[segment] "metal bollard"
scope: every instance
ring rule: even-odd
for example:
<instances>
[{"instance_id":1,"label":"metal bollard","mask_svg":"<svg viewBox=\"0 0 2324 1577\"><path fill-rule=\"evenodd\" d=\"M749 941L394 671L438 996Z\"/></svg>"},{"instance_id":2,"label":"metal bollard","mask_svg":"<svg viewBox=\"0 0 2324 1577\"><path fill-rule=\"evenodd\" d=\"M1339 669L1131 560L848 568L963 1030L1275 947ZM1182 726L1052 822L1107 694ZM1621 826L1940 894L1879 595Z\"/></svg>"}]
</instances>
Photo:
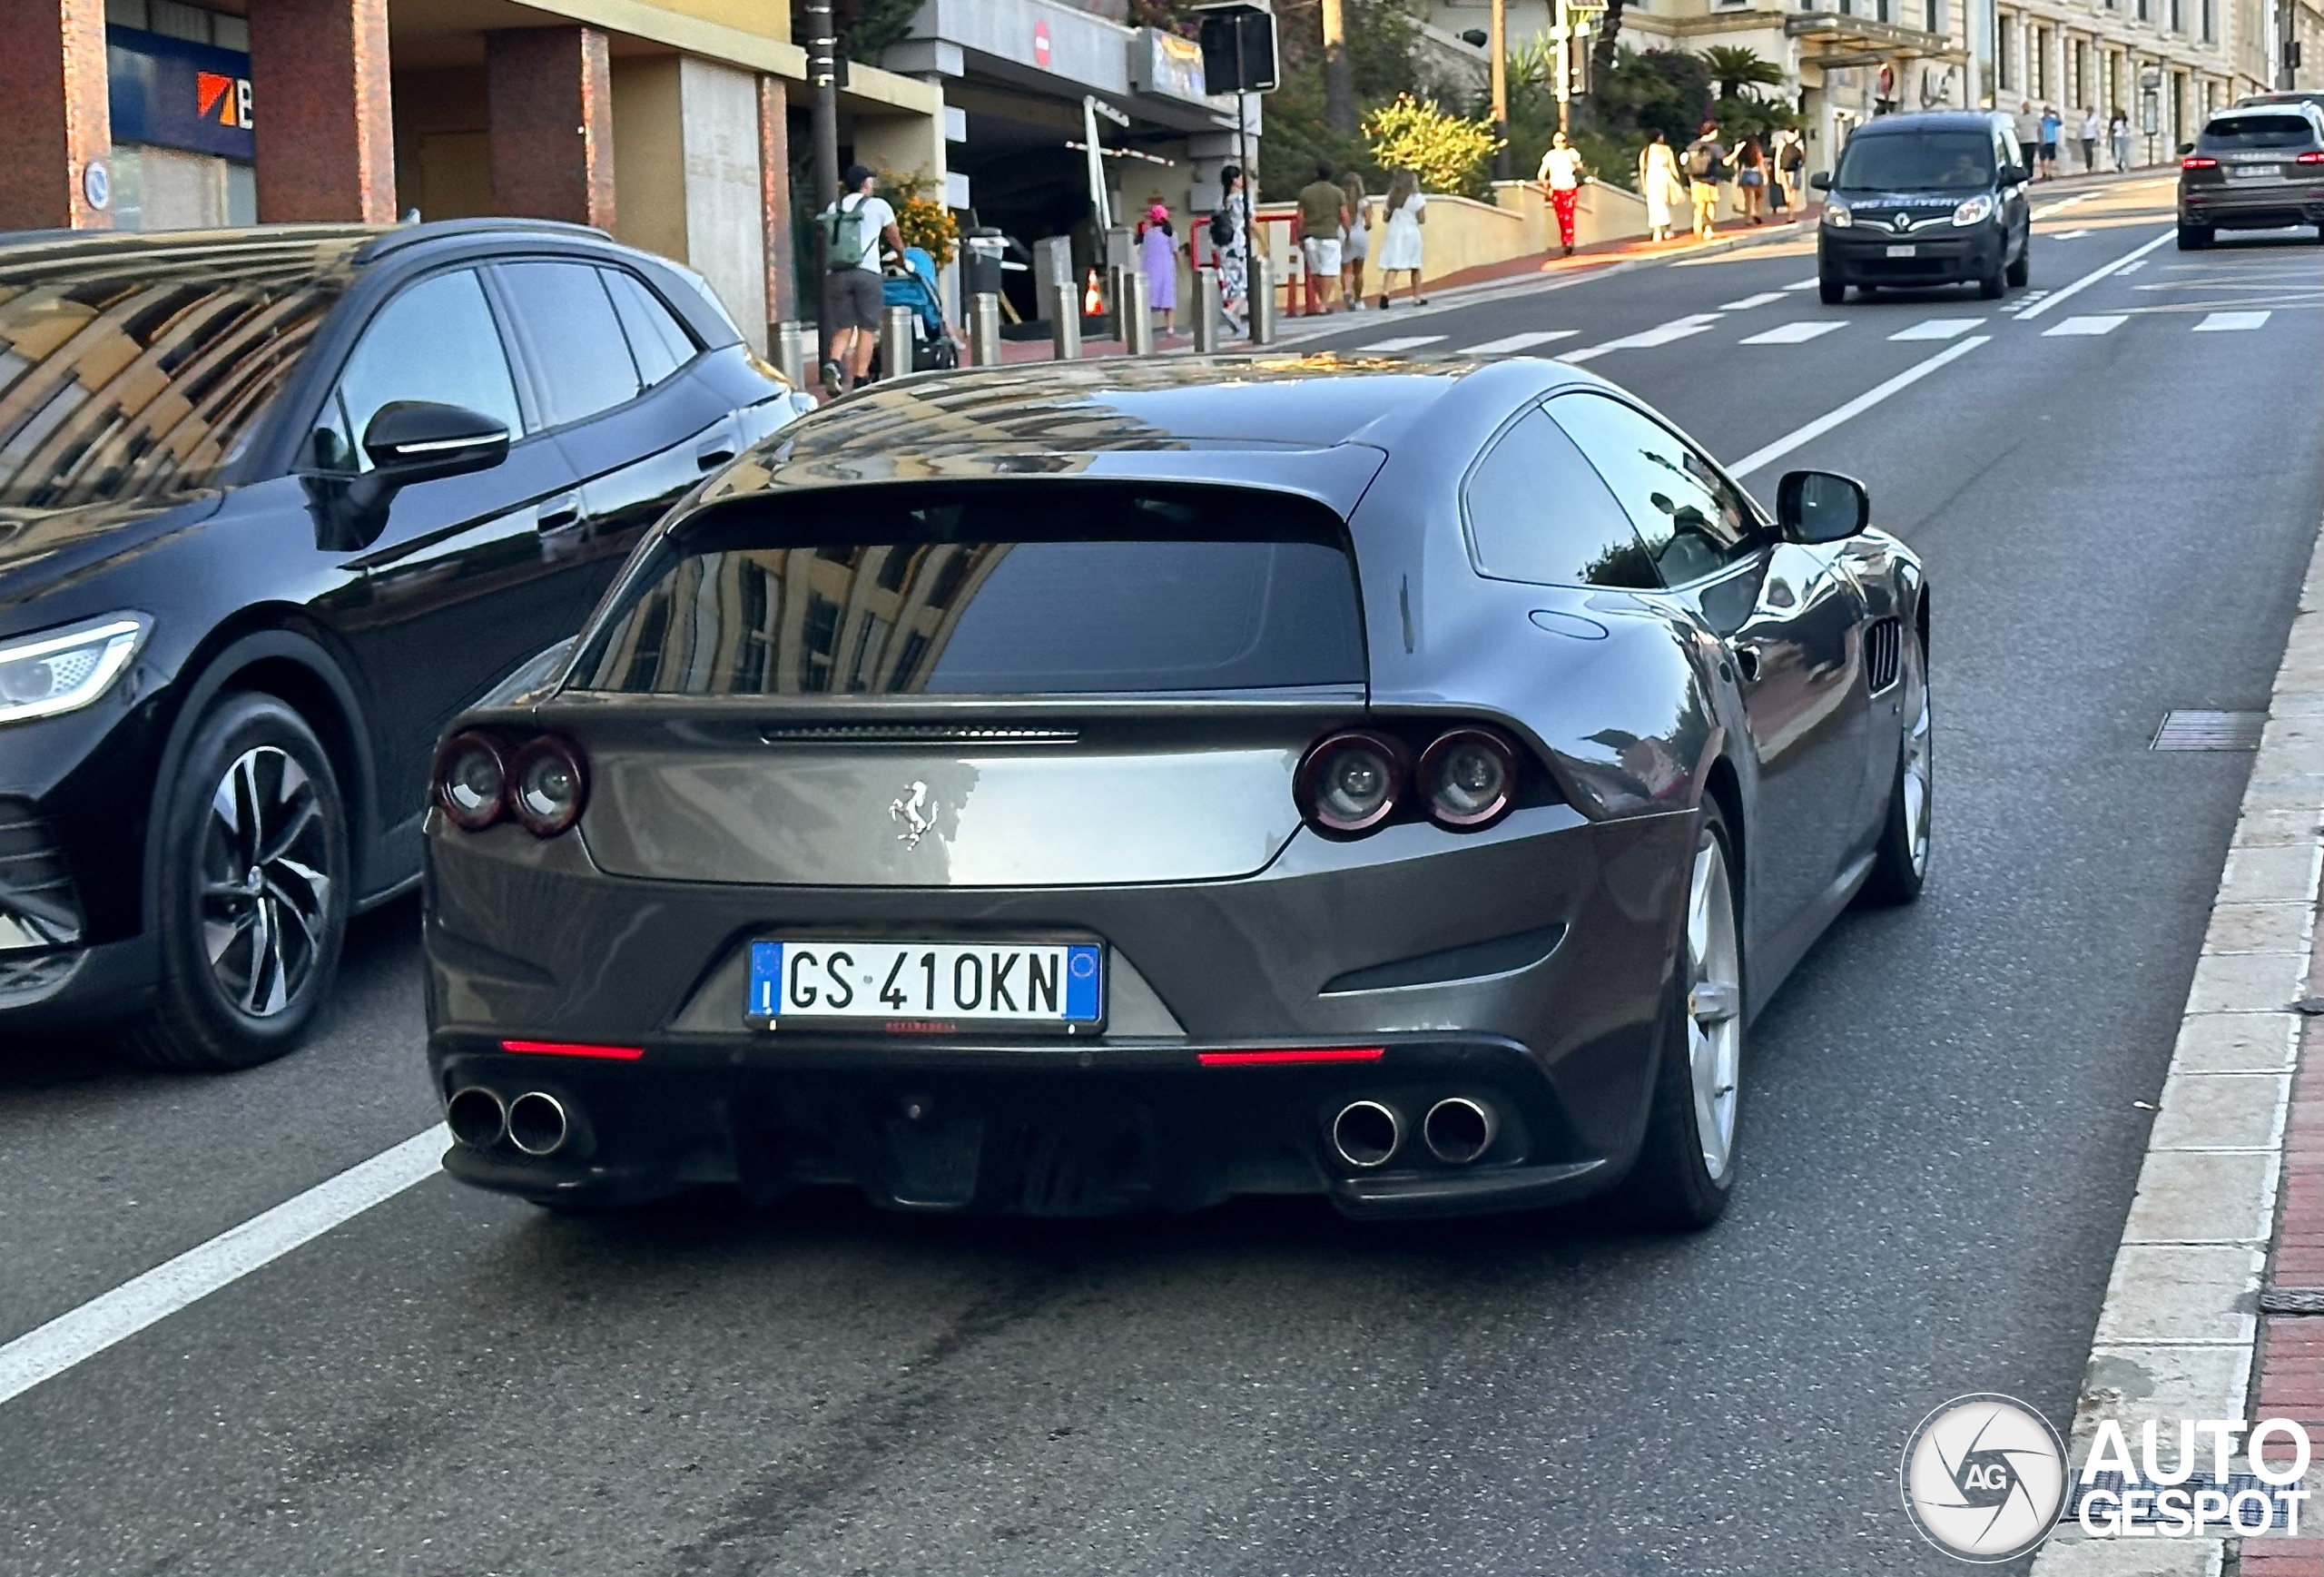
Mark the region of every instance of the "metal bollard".
<instances>
[{"instance_id":1,"label":"metal bollard","mask_svg":"<svg viewBox=\"0 0 2324 1577\"><path fill-rule=\"evenodd\" d=\"M804 344L801 324L796 320L783 320L776 323L773 341L774 363L778 370L793 389L808 389L804 362Z\"/></svg>"},{"instance_id":2,"label":"metal bollard","mask_svg":"<svg viewBox=\"0 0 2324 1577\"><path fill-rule=\"evenodd\" d=\"M1126 354L1136 358L1154 355L1153 319L1148 303L1149 282L1143 271L1132 271L1121 275L1123 338Z\"/></svg>"},{"instance_id":3,"label":"metal bollard","mask_svg":"<svg viewBox=\"0 0 2324 1577\"><path fill-rule=\"evenodd\" d=\"M971 298L969 318L971 364L980 367L998 366L1001 361L1000 295L990 292L980 292Z\"/></svg>"},{"instance_id":4,"label":"metal bollard","mask_svg":"<svg viewBox=\"0 0 2324 1577\"><path fill-rule=\"evenodd\" d=\"M1219 350L1223 311L1223 298L1218 272L1216 268L1207 266L1196 270L1194 290L1194 350L1200 354L1214 354Z\"/></svg>"},{"instance_id":5,"label":"metal bollard","mask_svg":"<svg viewBox=\"0 0 2324 1577\"><path fill-rule=\"evenodd\" d=\"M1073 284L1068 281L1053 288L1050 301L1053 331L1054 358L1059 360L1074 360L1081 358L1081 320L1078 292Z\"/></svg>"},{"instance_id":6,"label":"metal bollard","mask_svg":"<svg viewBox=\"0 0 2324 1577\"><path fill-rule=\"evenodd\" d=\"M913 370L914 350L914 311L910 306L888 306L884 310L881 344L883 378L901 377Z\"/></svg>"},{"instance_id":7,"label":"metal bollard","mask_svg":"<svg viewBox=\"0 0 2324 1577\"><path fill-rule=\"evenodd\" d=\"M1271 260L1262 256L1251 259L1249 291L1249 340L1255 345L1269 345L1275 341L1276 331L1276 310L1274 272Z\"/></svg>"}]
</instances>

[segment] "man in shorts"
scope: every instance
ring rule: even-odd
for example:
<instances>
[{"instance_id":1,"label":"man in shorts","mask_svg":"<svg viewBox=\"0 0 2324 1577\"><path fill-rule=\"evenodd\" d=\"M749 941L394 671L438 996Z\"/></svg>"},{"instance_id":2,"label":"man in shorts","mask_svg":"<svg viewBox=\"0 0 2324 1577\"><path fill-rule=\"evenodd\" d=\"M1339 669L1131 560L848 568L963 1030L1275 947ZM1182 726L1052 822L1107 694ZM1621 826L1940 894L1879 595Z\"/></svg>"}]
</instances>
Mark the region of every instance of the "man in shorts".
<instances>
[{"instance_id":1,"label":"man in shorts","mask_svg":"<svg viewBox=\"0 0 2324 1577\"><path fill-rule=\"evenodd\" d=\"M1719 129L1715 122L1707 121L1701 123L1699 134L1687 148L1680 162L1689 182L1693 232L1700 241L1714 239L1720 178L1733 157L1719 141Z\"/></svg>"},{"instance_id":2,"label":"man in shorts","mask_svg":"<svg viewBox=\"0 0 2324 1577\"><path fill-rule=\"evenodd\" d=\"M1318 160L1315 179L1299 192L1297 198L1305 273L1305 311L1310 315L1331 310L1340 277L1342 238L1349 217L1344 191L1334 179L1330 163Z\"/></svg>"},{"instance_id":3,"label":"man in shorts","mask_svg":"<svg viewBox=\"0 0 2324 1577\"><path fill-rule=\"evenodd\" d=\"M882 241L900 257L904 248L891 203L872 194L875 172L859 163L845 171L840 200L817 217L827 258L822 301L822 324L828 348L821 371L826 398L835 398L867 377L884 302L880 261Z\"/></svg>"}]
</instances>

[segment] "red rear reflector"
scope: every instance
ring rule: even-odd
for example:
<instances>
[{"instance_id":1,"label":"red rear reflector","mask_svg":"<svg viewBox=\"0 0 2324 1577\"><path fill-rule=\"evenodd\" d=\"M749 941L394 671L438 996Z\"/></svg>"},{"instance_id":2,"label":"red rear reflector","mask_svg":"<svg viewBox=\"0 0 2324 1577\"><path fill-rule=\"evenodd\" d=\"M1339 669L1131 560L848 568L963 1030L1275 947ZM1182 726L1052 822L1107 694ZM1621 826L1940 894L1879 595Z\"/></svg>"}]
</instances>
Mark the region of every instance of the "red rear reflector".
<instances>
[{"instance_id":1,"label":"red rear reflector","mask_svg":"<svg viewBox=\"0 0 2324 1577\"><path fill-rule=\"evenodd\" d=\"M2219 163L2215 158L2205 156L2190 156L2182 160L2182 169L2189 170L2214 168Z\"/></svg>"},{"instance_id":2,"label":"red rear reflector","mask_svg":"<svg viewBox=\"0 0 2324 1577\"><path fill-rule=\"evenodd\" d=\"M1363 1048L1316 1048L1199 1052L1198 1064L1205 1067L1280 1064L1374 1061L1384 1055L1384 1047Z\"/></svg>"},{"instance_id":3,"label":"red rear reflector","mask_svg":"<svg viewBox=\"0 0 2324 1577\"><path fill-rule=\"evenodd\" d=\"M2324 164L2324 151L2312 151L2298 154L2294 162L2299 164Z\"/></svg>"},{"instance_id":4,"label":"red rear reflector","mask_svg":"<svg viewBox=\"0 0 2324 1577\"><path fill-rule=\"evenodd\" d=\"M600 1045L582 1043L551 1042L510 1040L500 1042L502 1051L516 1054L557 1056L627 1061L640 1060L644 1054L644 1048Z\"/></svg>"}]
</instances>

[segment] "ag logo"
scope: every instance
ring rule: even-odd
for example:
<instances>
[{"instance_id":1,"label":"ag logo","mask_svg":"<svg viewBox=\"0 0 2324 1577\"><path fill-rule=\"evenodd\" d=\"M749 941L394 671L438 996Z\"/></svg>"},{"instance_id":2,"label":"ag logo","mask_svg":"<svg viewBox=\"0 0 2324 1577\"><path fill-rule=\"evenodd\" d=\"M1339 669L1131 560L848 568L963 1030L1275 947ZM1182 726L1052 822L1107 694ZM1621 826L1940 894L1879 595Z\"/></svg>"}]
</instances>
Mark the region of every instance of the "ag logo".
<instances>
[{"instance_id":1,"label":"ag logo","mask_svg":"<svg viewBox=\"0 0 2324 1577\"><path fill-rule=\"evenodd\" d=\"M1903 1502L1918 1533L1942 1551L1969 1562L1997 1563L2018 1558L2043 1543L2056 1524L2066 1490L2066 1454L2062 1440L2044 1417L2021 1402L1998 1394L1974 1394L1950 1400L1922 1421L1906 1445L1899 1470Z\"/></svg>"}]
</instances>

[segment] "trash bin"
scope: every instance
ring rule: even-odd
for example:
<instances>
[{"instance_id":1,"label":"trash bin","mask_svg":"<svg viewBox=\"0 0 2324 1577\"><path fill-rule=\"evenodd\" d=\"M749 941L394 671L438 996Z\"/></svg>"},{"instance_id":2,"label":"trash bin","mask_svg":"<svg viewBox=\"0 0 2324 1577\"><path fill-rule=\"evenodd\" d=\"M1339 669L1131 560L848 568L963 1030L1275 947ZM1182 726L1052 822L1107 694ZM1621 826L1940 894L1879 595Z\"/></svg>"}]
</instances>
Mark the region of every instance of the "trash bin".
<instances>
[{"instance_id":1,"label":"trash bin","mask_svg":"<svg viewBox=\"0 0 2324 1577\"><path fill-rule=\"evenodd\" d=\"M1002 291L1002 265L1005 245L1002 231L992 228L968 229L963 234L964 294L971 299L980 294L1000 295Z\"/></svg>"}]
</instances>

